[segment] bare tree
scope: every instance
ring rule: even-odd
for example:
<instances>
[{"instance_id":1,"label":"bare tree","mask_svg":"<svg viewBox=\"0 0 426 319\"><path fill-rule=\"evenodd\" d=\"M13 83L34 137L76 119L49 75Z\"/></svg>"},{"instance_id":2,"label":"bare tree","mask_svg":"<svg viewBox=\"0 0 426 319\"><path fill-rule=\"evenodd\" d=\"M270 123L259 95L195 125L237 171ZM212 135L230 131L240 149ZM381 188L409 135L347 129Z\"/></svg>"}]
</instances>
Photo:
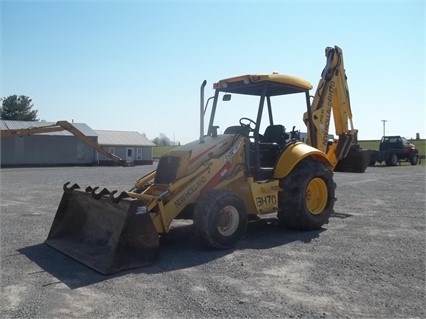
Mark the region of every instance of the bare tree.
<instances>
[{"instance_id":1,"label":"bare tree","mask_svg":"<svg viewBox=\"0 0 426 319\"><path fill-rule=\"evenodd\" d=\"M171 140L164 134L162 133L158 136L160 137L156 137L151 141L157 146L170 146L172 145Z\"/></svg>"}]
</instances>

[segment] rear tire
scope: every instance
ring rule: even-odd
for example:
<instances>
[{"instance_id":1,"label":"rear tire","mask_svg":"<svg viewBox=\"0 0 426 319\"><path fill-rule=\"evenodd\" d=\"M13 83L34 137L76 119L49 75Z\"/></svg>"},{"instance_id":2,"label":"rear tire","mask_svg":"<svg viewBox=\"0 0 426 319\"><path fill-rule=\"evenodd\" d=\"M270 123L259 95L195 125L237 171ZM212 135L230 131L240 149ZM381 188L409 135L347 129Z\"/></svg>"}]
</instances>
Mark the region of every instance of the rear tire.
<instances>
[{"instance_id":1,"label":"rear tire","mask_svg":"<svg viewBox=\"0 0 426 319\"><path fill-rule=\"evenodd\" d=\"M194 213L194 223L196 235L208 246L214 248L225 249L233 246L242 238L246 231L248 219L245 205L242 199L232 192L225 190L213 190L201 198L195 206Z\"/></svg>"},{"instance_id":2,"label":"rear tire","mask_svg":"<svg viewBox=\"0 0 426 319\"><path fill-rule=\"evenodd\" d=\"M385 162L387 166L396 166L398 163L398 157L396 153L392 153L389 158Z\"/></svg>"},{"instance_id":3,"label":"rear tire","mask_svg":"<svg viewBox=\"0 0 426 319\"><path fill-rule=\"evenodd\" d=\"M327 224L330 216L334 212L335 192L336 185L333 180L333 172L325 163L314 160L310 158L307 158L298 163L288 176L280 180L280 186L282 190L279 194L279 211L277 216L279 220L284 226L295 229L304 230L314 230L319 229L325 224Z\"/></svg>"}]
</instances>

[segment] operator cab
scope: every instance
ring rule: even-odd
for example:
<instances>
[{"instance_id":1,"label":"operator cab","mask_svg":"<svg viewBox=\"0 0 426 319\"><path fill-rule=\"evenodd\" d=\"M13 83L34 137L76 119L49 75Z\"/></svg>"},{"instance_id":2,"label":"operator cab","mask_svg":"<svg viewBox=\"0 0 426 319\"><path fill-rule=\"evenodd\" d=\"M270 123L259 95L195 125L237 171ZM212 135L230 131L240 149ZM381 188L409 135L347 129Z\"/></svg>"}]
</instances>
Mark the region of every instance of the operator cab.
<instances>
[{"instance_id":1,"label":"operator cab","mask_svg":"<svg viewBox=\"0 0 426 319\"><path fill-rule=\"evenodd\" d=\"M254 119L247 117L240 117L238 125L234 124L227 127L222 134L238 134L244 136L248 139L248 149L246 149L246 158L248 172L257 180L272 179L277 160L288 145L300 139L300 132L296 131L294 126L292 131L287 132L285 126L281 123L275 122L272 110L272 99L277 96L300 94L304 94L307 105L308 113L310 112L310 105L309 90L313 88L309 82L297 77L275 73L267 75L247 75L225 79L218 82L213 85L215 91L207 135L216 136L218 127L215 123L216 112L218 109L219 97L223 95L223 100L229 101L232 94L240 96L246 96L253 101L253 97L258 98L257 105L244 106L244 113L248 113L251 106L253 111L252 114ZM230 115L229 111L224 119L227 120ZM207 104L202 112L206 112ZM223 105L219 109L223 113Z\"/></svg>"},{"instance_id":2,"label":"operator cab","mask_svg":"<svg viewBox=\"0 0 426 319\"><path fill-rule=\"evenodd\" d=\"M300 132L295 130L294 126L292 132L287 133L283 124L272 124L268 125L262 134L258 134L258 138L256 138L255 130L250 128L243 122L251 119L245 118L241 118L241 126L229 126L224 132L224 134L239 134L245 136L248 140L249 149L248 150L249 155L247 159L250 173L257 180L271 179L278 159L283 151L291 144L300 140ZM251 131L254 134L250 134Z\"/></svg>"}]
</instances>

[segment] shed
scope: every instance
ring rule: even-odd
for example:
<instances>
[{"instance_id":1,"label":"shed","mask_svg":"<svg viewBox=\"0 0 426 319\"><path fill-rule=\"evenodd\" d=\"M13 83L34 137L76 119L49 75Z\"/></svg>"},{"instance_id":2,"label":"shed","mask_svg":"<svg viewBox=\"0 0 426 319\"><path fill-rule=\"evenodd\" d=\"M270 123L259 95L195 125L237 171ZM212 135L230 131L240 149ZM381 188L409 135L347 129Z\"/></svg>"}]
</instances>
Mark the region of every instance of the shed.
<instances>
[{"instance_id":1,"label":"shed","mask_svg":"<svg viewBox=\"0 0 426 319\"><path fill-rule=\"evenodd\" d=\"M91 147L87 145L65 129L64 131L40 133L22 137L18 136L5 136L1 137L1 167L22 166L58 166L90 165L96 164L97 156L97 152ZM18 130L55 125L57 122L18 121L0 120L0 130ZM96 142L98 138L97 133L84 123L73 123L74 126L89 138Z\"/></svg>"},{"instance_id":2,"label":"shed","mask_svg":"<svg viewBox=\"0 0 426 319\"><path fill-rule=\"evenodd\" d=\"M149 140L142 134L135 131L119 131L99 130L95 130L98 136L98 143L109 152L127 161L133 162L136 165L149 165L153 163L153 147L155 144ZM112 161L101 154L99 154L99 164L106 164Z\"/></svg>"}]
</instances>

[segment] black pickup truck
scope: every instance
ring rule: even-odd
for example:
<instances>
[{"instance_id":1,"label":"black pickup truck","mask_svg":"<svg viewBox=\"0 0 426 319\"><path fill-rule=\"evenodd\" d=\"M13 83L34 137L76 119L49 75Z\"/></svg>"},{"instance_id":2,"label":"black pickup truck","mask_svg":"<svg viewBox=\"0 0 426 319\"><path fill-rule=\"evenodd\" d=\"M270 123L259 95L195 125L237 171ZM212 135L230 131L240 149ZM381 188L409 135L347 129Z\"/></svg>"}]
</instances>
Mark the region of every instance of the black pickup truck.
<instances>
[{"instance_id":1,"label":"black pickup truck","mask_svg":"<svg viewBox=\"0 0 426 319\"><path fill-rule=\"evenodd\" d=\"M383 136L380 143L379 151L372 151L371 156L370 162L370 166L374 166L376 162L380 163L384 162L388 166L393 166L397 165L400 161L409 161L413 165L417 165L419 162L419 153L417 147L409 142L406 138L399 136Z\"/></svg>"}]
</instances>

